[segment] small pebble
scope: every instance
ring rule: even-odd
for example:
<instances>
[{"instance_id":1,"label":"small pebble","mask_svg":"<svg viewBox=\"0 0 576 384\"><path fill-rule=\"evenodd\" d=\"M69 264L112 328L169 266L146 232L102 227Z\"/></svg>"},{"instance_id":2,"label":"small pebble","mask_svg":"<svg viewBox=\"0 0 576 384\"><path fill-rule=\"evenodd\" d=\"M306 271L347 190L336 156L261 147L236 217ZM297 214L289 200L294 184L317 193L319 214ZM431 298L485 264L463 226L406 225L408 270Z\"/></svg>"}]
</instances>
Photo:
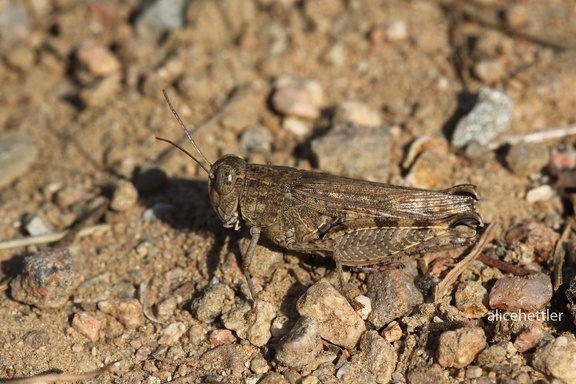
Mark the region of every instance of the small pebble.
<instances>
[{"instance_id":1,"label":"small pebble","mask_svg":"<svg viewBox=\"0 0 576 384\"><path fill-rule=\"evenodd\" d=\"M550 301L552 297L552 286L550 276L542 273L530 274L532 275L523 276L505 277L497 280L489 294L489 304L492 309L496 308L514 312L520 311L529 312L538 311L544 308Z\"/></svg>"},{"instance_id":2,"label":"small pebble","mask_svg":"<svg viewBox=\"0 0 576 384\"><path fill-rule=\"evenodd\" d=\"M72 320L72 326L76 331L90 340L90 341L95 342L99 339L100 331L102 325L101 321L89 314L85 312L81 312L75 314Z\"/></svg>"},{"instance_id":3,"label":"small pebble","mask_svg":"<svg viewBox=\"0 0 576 384\"><path fill-rule=\"evenodd\" d=\"M288 384L296 382L294 381L290 381L286 379L283 375L277 372L273 371L268 373L259 381L258 380L258 384Z\"/></svg>"},{"instance_id":4,"label":"small pebble","mask_svg":"<svg viewBox=\"0 0 576 384\"><path fill-rule=\"evenodd\" d=\"M236 331L237 335L242 339L246 339L255 346L260 347L266 345L272 336L270 330L272 321L276 316L276 311L272 305L264 301L260 300L257 304L258 307L255 318L248 322L246 320L246 314L252 309L247 304L237 307L233 310L222 315L222 322L226 328Z\"/></svg>"},{"instance_id":5,"label":"small pebble","mask_svg":"<svg viewBox=\"0 0 576 384\"><path fill-rule=\"evenodd\" d=\"M484 304L487 300L487 290L482 284L476 281L466 281L459 284L455 294L455 306L469 318L479 318L483 317L487 314L488 309Z\"/></svg>"},{"instance_id":6,"label":"small pebble","mask_svg":"<svg viewBox=\"0 0 576 384\"><path fill-rule=\"evenodd\" d=\"M522 176L527 176L539 173L543 168L547 166L550 160L550 152L544 144L538 143L519 143L512 146L511 147L506 155L506 162L509 169L517 175Z\"/></svg>"},{"instance_id":7,"label":"small pebble","mask_svg":"<svg viewBox=\"0 0 576 384\"><path fill-rule=\"evenodd\" d=\"M576 383L576 341L573 334L564 334L539 348L534 354L532 360L532 366L539 371L551 377L558 379L565 383Z\"/></svg>"},{"instance_id":8,"label":"small pebble","mask_svg":"<svg viewBox=\"0 0 576 384\"><path fill-rule=\"evenodd\" d=\"M483 367L492 368L496 367L502 363L505 359L507 355L507 351L505 347L500 344L495 344L497 345L492 345L483 350L478 356L477 359L478 365Z\"/></svg>"},{"instance_id":9,"label":"small pebble","mask_svg":"<svg viewBox=\"0 0 576 384\"><path fill-rule=\"evenodd\" d=\"M144 324L145 320L142 307L138 299L128 298L126 299L116 299L106 300L98 302L98 309L104 313L108 314L116 318L126 329L134 329Z\"/></svg>"},{"instance_id":10,"label":"small pebble","mask_svg":"<svg viewBox=\"0 0 576 384\"><path fill-rule=\"evenodd\" d=\"M233 332L227 329L216 329L209 334L209 340L213 348L214 347L218 347L222 345L235 343L237 339L234 335Z\"/></svg>"},{"instance_id":11,"label":"small pebble","mask_svg":"<svg viewBox=\"0 0 576 384\"><path fill-rule=\"evenodd\" d=\"M201 296L193 301L192 306L192 312L199 321L206 323L211 323L224 312L230 310L233 303L235 295L233 290L228 285L219 282L215 283L211 283L204 291Z\"/></svg>"},{"instance_id":12,"label":"small pebble","mask_svg":"<svg viewBox=\"0 0 576 384\"><path fill-rule=\"evenodd\" d=\"M134 27L139 38L147 42L155 42L162 37L164 33L174 28L182 27L184 23L184 9L186 4L186 0L156 0L146 3L146 7L137 16L134 21Z\"/></svg>"},{"instance_id":13,"label":"small pebble","mask_svg":"<svg viewBox=\"0 0 576 384\"><path fill-rule=\"evenodd\" d=\"M272 321L271 328L271 332L273 337L279 337L283 336L288 333L290 329L294 326L295 322L294 320L288 317L283 315L279 315Z\"/></svg>"},{"instance_id":14,"label":"small pebble","mask_svg":"<svg viewBox=\"0 0 576 384\"><path fill-rule=\"evenodd\" d=\"M21 72L25 72L31 70L35 63L36 57L34 51L28 45L24 44L20 44L10 49L9 49L5 56L6 63L11 67L17 71Z\"/></svg>"},{"instance_id":15,"label":"small pebble","mask_svg":"<svg viewBox=\"0 0 576 384\"><path fill-rule=\"evenodd\" d=\"M362 382L371 382L386 383L390 382L391 378L397 362L397 353L394 347L380 336L376 330L369 330L363 335L359 345L360 352L352 357L349 369L342 378L344 382L360 382L360 379L364 377L368 374L371 376L372 381L366 381L362 380Z\"/></svg>"},{"instance_id":16,"label":"small pebble","mask_svg":"<svg viewBox=\"0 0 576 384\"><path fill-rule=\"evenodd\" d=\"M176 322L170 324L163 329L160 337L158 341L159 345L171 346L175 345L179 340L182 335L186 332L186 325L181 322Z\"/></svg>"},{"instance_id":17,"label":"small pebble","mask_svg":"<svg viewBox=\"0 0 576 384\"><path fill-rule=\"evenodd\" d=\"M367 296L361 295L354 297L354 301L355 300L364 306L356 311L361 317L363 320L367 320L367 319L369 315L372 311L372 304L371 300Z\"/></svg>"},{"instance_id":18,"label":"small pebble","mask_svg":"<svg viewBox=\"0 0 576 384\"><path fill-rule=\"evenodd\" d=\"M110 205L113 210L121 212L128 210L136 204L138 200L138 192L132 183L124 180L120 180L117 185L112 197Z\"/></svg>"},{"instance_id":19,"label":"small pebble","mask_svg":"<svg viewBox=\"0 0 576 384\"><path fill-rule=\"evenodd\" d=\"M497 59L487 59L477 62L474 66L474 72L477 77L484 83L489 84L493 84L500 80L502 80L507 74L506 68L502 64L501 60Z\"/></svg>"},{"instance_id":20,"label":"small pebble","mask_svg":"<svg viewBox=\"0 0 576 384\"><path fill-rule=\"evenodd\" d=\"M529 7L527 7L527 4L517 3L519 4L511 4L506 7L505 14L505 21L509 27L515 29L520 28L525 26L529 20Z\"/></svg>"},{"instance_id":21,"label":"small pebble","mask_svg":"<svg viewBox=\"0 0 576 384\"><path fill-rule=\"evenodd\" d=\"M323 101L323 91L319 83L309 80L297 79L290 77L281 77L274 82L274 89L271 100L272 105L275 110L285 115L290 116L298 117L306 119L316 119L320 116L321 108Z\"/></svg>"},{"instance_id":22,"label":"small pebble","mask_svg":"<svg viewBox=\"0 0 576 384\"><path fill-rule=\"evenodd\" d=\"M480 377L481 377L482 373L482 368L481 368L477 366L468 366L466 369L465 377L468 379L476 379Z\"/></svg>"},{"instance_id":23,"label":"small pebble","mask_svg":"<svg viewBox=\"0 0 576 384\"><path fill-rule=\"evenodd\" d=\"M322 343L319 326L318 322L312 318L307 316L302 316L296 323L290 332L283 337L277 344L275 359L280 363L288 367L300 367L311 363L322 349Z\"/></svg>"},{"instance_id":24,"label":"small pebble","mask_svg":"<svg viewBox=\"0 0 576 384\"><path fill-rule=\"evenodd\" d=\"M327 280L323 279L310 287L304 295L297 301L297 309L301 316L309 316L318 322L320 329L320 333L321 337L334 344L348 348L353 348L356 344L366 329L364 322L347 301Z\"/></svg>"},{"instance_id":25,"label":"small pebble","mask_svg":"<svg viewBox=\"0 0 576 384\"><path fill-rule=\"evenodd\" d=\"M446 373L438 364L434 364L430 366L422 365L418 366L408 372L407 377L407 383L425 383L446 384L450 384L454 382L446 378Z\"/></svg>"},{"instance_id":26,"label":"small pebble","mask_svg":"<svg viewBox=\"0 0 576 384\"><path fill-rule=\"evenodd\" d=\"M187 335L192 345L197 346L201 345L207 338L208 332L208 326L203 323L198 323L191 326L188 331Z\"/></svg>"},{"instance_id":27,"label":"small pebble","mask_svg":"<svg viewBox=\"0 0 576 384\"><path fill-rule=\"evenodd\" d=\"M282 129L286 130L299 137L303 137L309 134L312 130L312 125L305 121L300 118L291 116L286 116L282 121Z\"/></svg>"},{"instance_id":28,"label":"small pebble","mask_svg":"<svg viewBox=\"0 0 576 384\"><path fill-rule=\"evenodd\" d=\"M455 147L459 148L467 145L473 141L485 146L495 139L499 134L504 132L508 129L512 119L514 106L513 102L504 92L494 89L485 87L480 90L477 103L468 115L459 121L453 134L451 144Z\"/></svg>"},{"instance_id":29,"label":"small pebble","mask_svg":"<svg viewBox=\"0 0 576 384\"><path fill-rule=\"evenodd\" d=\"M516 349L521 353L529 351L537 347L541 341L544 336L544 332L542 327L538 322L534 322L530 324L529 329L519 334L513 344Z\"/></svg>"},{"instance_id":30,"label":"small pebble","mask_svg":"<svg viewBox=\"0 0 576 384\"><path fill-rule=\"evenodd\" d=\"M53 232L53 228L39 215L34 215L31 219L27 220L25 227L27 232L30 236L36 236L51 233Z\"/></svg>"},{"instance_id":31,"label":"small pebble","mask_svg":"<svg viewBox=\"0 0 576 384\"><path fill-rule=\"evenodd\" d=\"M544 185L528 190L526 194L526 201L532 203L537 202L541 202L549 200L555 196L555 192L553 188L549 185Z\"/></svg>"},{"instance_id":32,"label":"small pebble","mask_svg":"<svg viewBox=\"0 0 576 384\"><path fill-rule=\"evenodd\" d=\"M76 57L81 65L87 69L92 75L99 77L103 77L119 71L120 69L120 63L113 53L105 46L88 44L79 48L76 53Z\"/></svg>"},{"instance_id":33,"label":"small pebble","mask_svg":"<svg viewBox=\"0 0 576 384\"><path fill-rule=\"evenodd\" d=\"M372 127L376 128L382 125L381 117L379 113L364 103L355 100L351 100L339 104L335 113L335 119L340 120L359 126Z\"/></svg>"},{"instance_id":34,"label":"small pebble","mask_svg":"<svg viewBox=\"0 0 576 384\"><path fill-rule=\"evenodd\" d=\"M557 174L563 171L569 171L576 168L576 148L571 145L569 146L559 148L557 147L552 148L550 155L550 162L548 167L553 174Z\"/></svg>"},{"instance_id":35,"label":"small pebble","mask_svg":"<svg viewBox=\"0 0 576 384\"><path fill-rule=\"evenodd\" d=\"M70 207L79 202L86 199L91 195L89 189L79 185L67 185L57 191L54 196L54 201L56 205L61 208L66 208Z\"/></svg>"},{"instance_id":36,"label":"small pebble","mask_svg":"<svg viewBox=\"0 0 576 384\"><path fill-rule=\"evenodd\" d=\"M560 236L558 233L544 224L539 222L531 222L514 228L507 233L505 239L507 243L512 243L516 241L524 242L525 244L534 248L534 253L538 261L547 261Z\"/></svg>"},{"instance_id":37,"label":"small pebble","mask_svg":"<svg viewBox=\"0 0 576 384\"><path fill-rule=\"evenodd\" d=\"M381 336L387 341L391 343L393 342L401 339L403 335L403 333L402 329L397 321L393 321L387 325L381 332Z\"/></svg>"},{"instance_id":38,"label":"small pebble","mask_svg":"<svg viewBox=\"0 0 576 384\"><path fill-rule=\"evenodd\" d=\"M29 138L17 133L10 133L2 132L0 135L0 170L0 188L4 187L10 184L15 180L27 173L37 158L38 153L38 149L34 142Z\"/></svg>"},{"instance_id":39,"label":"small pebble","mask_svg":"<svg viewBox=\"0 0 576 384\"><path fill-rule=\"evenodd\" d=\"M437 355L438 363L443 367L450 367L461 368L465 367L472 362L475 358L486 346L486 335L481 327L466 327L451 331L447 331L441 334L438 342Z\"/></svg>"},{"instance_id":40,"label":"small pebble","mask_svg":"<svg viewBox=\"0 0 576 384\"><path fill-rule=\"evenodd\" d=\"M358 127L348 124L333 127L327 134L312 141L311 146L321 170L332 174L382 182L387 181L390 173L390 158L393 142L390 135L390 130L386 128L378 128Z\"/></svg>"},{"instance_id":41,"label":"small pebble","mask_svg":"<svg viewBox=\"0 0 576 384\"><path fill-rule=\"evenodd\" d=\"M447 159L449 155L448 143L443 139L431 139L423 145L422 150L415 159L415 161L411 164L410 169L405 179L410 186L418 188L433 189L437 189L439 185L445 182L446 178L452 171L450 163ZM412 152L412 146L410 152Z\"/></svg>"},{"instance_id":42,"label":"small pebble","mask_svg":"<svg viewBox=\"0 0 576 384\"><path fill-rule=\"evenodd\" d=\"M160 302L156 306L156 311L157 315L160 319L165 320L171 317L176 309L178 304L178 300L175 296L171 296Z\"/></svg>"},{"instance_id":43,"label":"small pebble","mask_svg":"<svg viewBox=\"0 0 576 384\"><path fill-rule=\"evenodd\" d=\"M385 24L384 29L386 39L390 41L397 41L404 40L408 36L407 29L407 25L405 21L401 20L394 20Z\"/></svg>"},{"instance_id":44,"label":"small pebble","mask_svg":"<svg viewBox=\"0 0 576 384\"><path fill-rule=\"evenodd\" d=\"M369 274L367 283L368 287L366 295L372 300L373 311L369 314L368 321L376 328L381 328L397 318L410 314L415 306L423 302L423 296L414 283L414 278L416 271L408 267L401 269L393 269L383 272L377 272Z\"/></svg>"},{"instance_id":45,"label":"small pebble","mask_svg":"<svg viewBox=\"0 0 576 384\"><path fill-rule=\"evenodd\" d=\"M114 74L101 78L96 81L92 82L87 85L80 91L79 98L85 106L97 108L98 107L102 107L106 105L115 97L119 94L122 86L120 73L114 73Z\"/></svg>"},{"instance_id":46,"label":"small pebble","mask_svg":"<svg viewBox=\"0 0 576 384\"><path fill-rule=\"evenodd\" d=\"M252 359L250 363L250 367L251 371L258 375L262 375L268 372L270 369L268 362L263 356L258 355ZM259 384L262 381L258 381Z\"/></svg>"},{"instance_id":47,"label":"small pebble","mask_svg":"<svg viewBox=\"0 0 576 384\"><path fill-rule=\"evenodd\" d=\"M170 217L174 212L175 208L172 204L159 202L154 204L151 208L146 209L142 215L142 221L151 221L159 219L165 219Z\"/></svg>"},{"instance_id":48,"label":"small pebble","mask_svg":"<svg viewBox=\"0 0 576 384\"><path fill-rule=\"evenodd\" d=\"M109 272L106 272L83 282L75 289L73 301L76 304L93 304L108 299L110 296L111 292L109 288L111 284L111 276Z\"/></svg>"},{"instance_id":49,"label":"small pebble","mask_svg":"<svg viewBox=\"0 0 576 384\"><path fill-rule=\"evenodd\" d=\"M272 147L272 143L274 138L270 132L265 126L261 125L253 125L245 129L241 135L239 145L241 150L246 153L270 153Z\"/></svg>"},{"instance_id":50,"label":"small pebble","mask_svg":"<svg viewBox=\"0 0 576 384\"><path fill-rule=\"evenodd\" d=\"M398 372L393 372L391 376L391 383L398 383L402 382L404 377L402 373Z\"/></svg>"},{"instance_id":51,"label":"small pebble","mask_svg":"<svg viewBox=\"0 0 576 384\"><path fill-rule=\"evenodd\" d=\"M67 249L53 249L44 251L38 254L24 258L22 273L15 278L10 283L12 298L17 301L35 306L42 309L47 308L61 308L68 300L72 289L71 285L73 278L73 263L72 256Z\"/></svg>"},{"instance_id":52,"label":"small pebble","mask_svg":"<svg viewBox=\"0 0 576 384\"><path fill-rule=\"evenodd\" d=\"M348 56L347 50L345 45L337 41L333 44L329 48L322 57L323 61L331 65L336 67L340 67L345 64Z\"/></svg>"},{"instance_id":53,"label":"small pebble","mask_svg":"<svg viewBox=\"0 0 576 384\"><path fill-rule=\"evenodd\" d=\"M22 338L22 343L25 345L34 349L39 349L37 348L45 347L50 341L50 335L47 331L39 329L38 330L34 329L26 332Z\"/></svg>"},{"instance_id":54,"label":"small pebble","mask_svg":"<svg viewBox=\"0 0 576 384\"><path fill-rule=\"evenodd\" d=\"M18 1L10 0L6 0L0 8L0 36L8 42L14 42L16 41L23 42L28 40L31 33L29 16L25 7L21 5Z\"/></svg>"}]
</instances>

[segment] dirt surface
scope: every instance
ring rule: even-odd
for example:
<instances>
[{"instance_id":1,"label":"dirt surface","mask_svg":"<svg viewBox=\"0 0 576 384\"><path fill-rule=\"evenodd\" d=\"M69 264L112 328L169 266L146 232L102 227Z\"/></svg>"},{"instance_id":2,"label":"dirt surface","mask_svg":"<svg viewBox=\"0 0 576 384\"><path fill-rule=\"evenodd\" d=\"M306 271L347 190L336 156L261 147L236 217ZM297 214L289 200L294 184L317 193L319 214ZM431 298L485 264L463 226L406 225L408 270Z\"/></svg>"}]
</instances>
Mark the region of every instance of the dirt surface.
<instances>
[{"instance_id":1,"label":"dirt surface","mask_svg":"<svg viewBox=\"0 0 576 384\"><path fill-rule=\"evenodd\" d=\"M316 153L313 140L322 139L334 129L333 116L348 101L360 102L389 136L388 178L376 181L438 189L461 183L476 184L481 198L478 209L485 223L499 223L494 247L510 250L510 229L533 222L560 234L573 212L574 138L569 136L539 143L556 156L525 173L523 164L511 171L508 145L474 154L448 145L457 121L473 107L475 96L484 85L505 92L515 105L510 127L500 137L567 126L576 122L576 9L571 1L509 1L504 5L491 1L331 1L253 0L146 2L131 1L7 0L0 4L0 143L10 143L0 156L10 156L0 191L0 240L30 239L32 217L50 232L90 229L88 233L48 244L29 244L0 251L0 357L0 378L16 378L51 372L84 373L120 360L112 372L103 373L87 382L245 382L294 383L418 381L416 373L431 370L446 382L514 379L525 383L564 377L531 362L533 349L495 363L472 362L480 371L443 362L436 354L437 332L415 350L412 365L406 363L409 322L401 323L404 336L389 344L404 363L390 369L397 376L380 376L365 358L368 338L354 347L339 347L324 339L318 361L302 366L279 361L274 352L282 335L300 318L296 302L309 286L324 277L336 283L333 260L283 252L263 240L252 267L257 291L272 310L266 329L275 321L290 325L267 338L231 327L226 315L251 304L240 264L249 231L225 229L208 202L206 173L186 155L155 139L157 135L177 141L183 136L162 95L165 88L183 121L201 128L192 134L206 157L213 162L224 153L235 153L253 162L345 173L322 165L327 153ZM51 248L69 249L72 268L62 267L65 301L56 307L18 298L10 281L22 275L25 256L43 254ZM281 110L273 96L278 80L289 76L321 95L303 101L304 116ZM539 322L548 340L575 329L560 289L548 306L567 313L564 322ZM486 318L469 320L487 333L486 347L513 341L520 332L510 331L506 340ZM222 291L222 307L204 316L198 300L214 305L206 291L217 282L231 289ZM490 288L499 274L472 270L467 277ZM551 274L549 262L528 251L526 266ZM527 200L527 192L542 185L553 185L551 196L538 201ZM351 149L345 161L379 164L361 148ZM416 151L416 162L404 166L412 142L426 136L433 139ZM345 275L360 292L366 292L367 274L351 272ZM80 333L92 327L77 323L83 314L100 330L90 337ZM542 156L529 149L514 158L538 163ZM566 184L556 184L560 162ZM437 314L436 322L453 320L445 312ZM355 367L346 375L340 369L346 361ZM375 172L350 176L374 179ZM129 308L125 318L117 312L121 306ZM384 331L367 321L368 330ZM555 241L551 242L545 257L551 255ZM340 158L337 149L327 157Z\"/></svg>"}]
</instances>

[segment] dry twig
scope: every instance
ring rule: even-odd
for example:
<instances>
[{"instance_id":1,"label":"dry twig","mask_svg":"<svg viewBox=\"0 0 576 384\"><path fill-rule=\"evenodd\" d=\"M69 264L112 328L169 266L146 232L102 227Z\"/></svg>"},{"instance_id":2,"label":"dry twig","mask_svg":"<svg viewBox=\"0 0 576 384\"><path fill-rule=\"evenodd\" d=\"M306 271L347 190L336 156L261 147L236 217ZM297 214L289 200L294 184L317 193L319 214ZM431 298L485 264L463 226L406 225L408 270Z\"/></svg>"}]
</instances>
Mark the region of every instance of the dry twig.
<instances>
[{"instance_id":1,"label":"dry twig","mask_svg":"<svg viewBox=\"0 0 576 384\"><path fill-rule=\"evenodd\" d=\"M111 370L121 361L116 361L96 370L80 374L52 373L20 378L5 380L0 380L0 383L19 384L37 384L51 382L73 382L90 379L101 375Z\"/></svg>"},{"instance_id":2,"label":"dry twig","mask_svg":"<svg viewBox=\"0 0 576 384\"><path fill-rule=\"evenodd\" d=\"M26 237L0 242L0 250L24 247L32 245L52 243L59 241L67 236L72 230L67 230L65 231L35 236ZM85 237L99 231L108 230L110 226L107 224L103 224L99 225L96 225L79 230L75 237L79 238Z\"/></svg>"},{"instance_id":3,"label":"dry twig","mask_svg":"<svg viewBox=\"0 0 576 384\"><path fill-rule=\"evenodd\" d=\"M572 229L572 219L569 219L566 224L566 226L561 236L556 243L552 257L553 257L553 288L556 292L563 283L562 268L563 268L566 252L563 246L570 234Z\"/></svg>"},{"instance_id":4,"label":"dry twig","mask_svg":"<svg viewBox=\"0 0 576 384\"><path fill-rule=\"evenodd\" d=\"M490 240L492 240L493 232L496 224L492 222L488 227L476 245L465 258L456 265L436 287L434 294L434 302L438 303L441 298L445 295L447 290L451 287L463 271L477 258L484 248L485 244Z\"/></svg>"},{"instance_id":5,"label":"dry twig","mask_svg":"<svg viewBox=\"0 0 576 384\"><path fill-rule=\"evenodd\" d=\"M576 125L571 125L569 126L556 128L552 128L544 130L522 134L505 136L492 142L488 145L488 149L493 150L497 149L505 145L512 145L524 142L525 143L533 143L556 139L560 139L572 135L576 135Z\"/></svg>"}]
</instances>

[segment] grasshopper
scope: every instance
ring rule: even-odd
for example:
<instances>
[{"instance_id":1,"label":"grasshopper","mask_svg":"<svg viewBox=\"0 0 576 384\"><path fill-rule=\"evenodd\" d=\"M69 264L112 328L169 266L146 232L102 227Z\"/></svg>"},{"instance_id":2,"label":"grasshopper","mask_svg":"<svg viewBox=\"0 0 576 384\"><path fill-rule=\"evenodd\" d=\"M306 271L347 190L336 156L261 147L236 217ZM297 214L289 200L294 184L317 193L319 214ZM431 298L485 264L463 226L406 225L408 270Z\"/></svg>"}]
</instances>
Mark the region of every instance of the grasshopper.
<instances>
[{"instance_id":1,"label":"grasshopper","mask_svg":"<svg viewBox=\"0 0 576 384\"><path fill-rule=\"evenodd\" d=\"M241 264L253 301L255 311L258 296L255 290L250 271L251 262L261 234L287 250L332 256L335 261L341 289L344 293L342 266L369 267L396 262L403 257L469 245L477 239L479 227L483 227L482 219L476 211L478 196L475 186L468 184L457 185L446 190L433 191L373 182L282 166L249 164L238 156L228 153L212 164L206 159L172 105L167 94L163 91L171 111L192 144L207 166L183 148L169 140L156 137L182 150L208 173L208 188L211 205L226 227L238 230L243 223L250 228L251 241ZM344 294L351 303L356 303L345 292Z\"/></svg>"}]
</instances>

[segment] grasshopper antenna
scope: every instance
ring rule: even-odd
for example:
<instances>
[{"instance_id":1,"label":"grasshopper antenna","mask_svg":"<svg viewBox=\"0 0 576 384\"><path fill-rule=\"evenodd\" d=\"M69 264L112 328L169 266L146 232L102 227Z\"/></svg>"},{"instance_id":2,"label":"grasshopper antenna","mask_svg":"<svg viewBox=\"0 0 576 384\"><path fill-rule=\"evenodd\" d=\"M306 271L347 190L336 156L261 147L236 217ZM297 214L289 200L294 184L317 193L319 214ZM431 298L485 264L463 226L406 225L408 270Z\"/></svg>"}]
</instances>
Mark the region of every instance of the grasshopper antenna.
<instances>
[{"instance_id":1,"label":"grasshopper antenna","mask_svg":"<svg viewBox=\"0 0 576 384\"><path fill-rule=\"evenodd\" d=\"M172 113L185 133L187 137L204 161L212 167L212 164L203 154L199 148L196 143L192 138L188 130L176 111L172 104L166 91L167 90L162 90L165 98ZM205 170L207 174L211 174L210 173L209 169L201 162L195 157L189 153L186 149L170 140L160 137L156 137L157 140L163 141L168 143L175 147L183 152L192 159Z\"/></svg>"}]
</instances>

